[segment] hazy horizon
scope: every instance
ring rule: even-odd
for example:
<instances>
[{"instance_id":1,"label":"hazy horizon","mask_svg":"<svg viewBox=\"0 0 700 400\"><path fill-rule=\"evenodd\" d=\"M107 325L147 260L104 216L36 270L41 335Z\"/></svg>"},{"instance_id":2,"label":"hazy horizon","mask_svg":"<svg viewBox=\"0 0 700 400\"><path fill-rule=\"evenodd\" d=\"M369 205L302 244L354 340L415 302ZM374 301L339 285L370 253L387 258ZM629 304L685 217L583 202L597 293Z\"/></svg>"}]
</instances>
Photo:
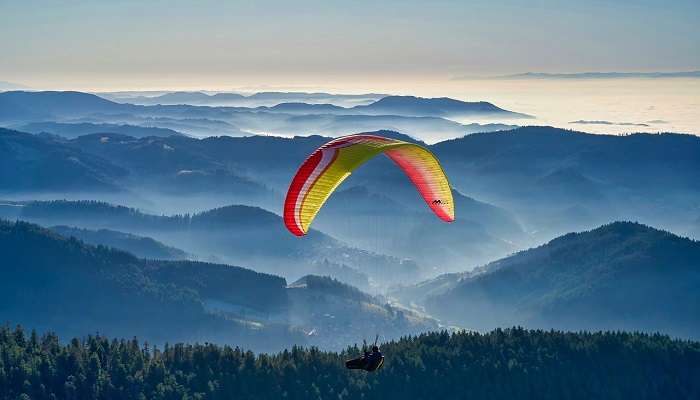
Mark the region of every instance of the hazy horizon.
<instances>
[{"instance_id":1,"label":"hazy horizon","mask_svg":"<svg viewBox=\"0 0 700 400\"><path fill-rule=\"evenodd\" d=\"M700 135L700 78L621 78L617 79L573 79L569 80L547 79L486 79L427 81L404 84L399 81L387 81L375 84L364 83L343 85L339 82L315 85L250 85L238 86L221 84L217 86L165 87L121 87L110 90L80 87L36 88L31 89L77 90L91 92L132 91L197 91L253 93L263 91L288 91L325 92L344 94L380 93L394 95L409 95L425 97L449 97L465 101L487 101L506 109L533 115L534 119L514 123L524 125L547 125L598 134L621 134L639 132L674 132ZM465 118L457 121L464 124L479 123L507 122L499 119Z\"/></svg>"},{"instance_id":2,"label":"hazy horizon","mask_svg":"<svg viewBox=\"0 0 700 400\"><path fill-rule=\"evenodd\" d=\"M276 1L262 3L202 1L142 2L131 1L117 2L96 1L88 3L35 1L19 2L0 2L0 37L13 40L0 40L0 52L5 60L0 66L0 79L32 86L98 90L118 88L215 88L275 85L305 86L334 85L345 87L375 86L390 81L400 85L443 81L462 76L498 76L525 72L650 71L684 71L700 69L700 32L695 21L700 5L692 0L667 3L647 0L630 4L602 1L581 3L571 0L560 2L546 0L534 2L511 1L489 2L481 0L468 3L453 1L432 2L428 8L419 1L377 3L361 1L350 4L313 1L292 4Z\"/></svg>"}]
</instances>

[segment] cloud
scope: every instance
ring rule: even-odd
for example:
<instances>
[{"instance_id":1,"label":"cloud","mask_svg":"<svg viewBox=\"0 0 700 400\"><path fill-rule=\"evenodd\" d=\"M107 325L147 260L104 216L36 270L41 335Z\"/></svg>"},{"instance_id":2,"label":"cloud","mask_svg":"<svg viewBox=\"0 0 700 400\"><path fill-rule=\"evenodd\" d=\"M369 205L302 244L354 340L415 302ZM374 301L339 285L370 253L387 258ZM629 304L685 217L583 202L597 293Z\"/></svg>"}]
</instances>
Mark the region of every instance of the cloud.
<instances>
[{"instance_id":1,"label":"cloud","mask_svg":"<svg viewBox=\"0 0 700 400\"><path fill-rule=\"evenodd\" d=\"M576 121L572 121L568 123L571 124L594 125L604 125L627 126L631 126L648 127L649 125L648 123L644 123L622 122L615 122L603 120L578 120Z\"/></svg>"}]
</instances>

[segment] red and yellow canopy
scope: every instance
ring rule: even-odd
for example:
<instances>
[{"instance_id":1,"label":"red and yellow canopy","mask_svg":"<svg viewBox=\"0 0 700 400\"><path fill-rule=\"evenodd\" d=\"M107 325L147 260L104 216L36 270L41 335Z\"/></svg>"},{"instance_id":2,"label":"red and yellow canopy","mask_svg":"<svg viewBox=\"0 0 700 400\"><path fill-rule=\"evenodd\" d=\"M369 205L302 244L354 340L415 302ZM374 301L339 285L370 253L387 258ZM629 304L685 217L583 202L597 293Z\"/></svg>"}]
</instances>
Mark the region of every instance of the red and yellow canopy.
<instances>
[{"instance_id":1,"label":"red and yellow canopy","mask_svg":"<svg viewBox=\"0 0 700 400\"><path fill-rule=\"evenodd\" d=\"M338 138L327 143L316 150L305 160L294 177L287 192L284 208L284 222L288 229L297 236L302 236L307 233L311 223L320 209L335 189L358 167L382 152L391 159L406 173L430 208L442 220L451 223L454 219L454 207L452 195L448 180L438 161L430 151L414 143L367 134L358 134Z\"/></svg>"}]
</instances>

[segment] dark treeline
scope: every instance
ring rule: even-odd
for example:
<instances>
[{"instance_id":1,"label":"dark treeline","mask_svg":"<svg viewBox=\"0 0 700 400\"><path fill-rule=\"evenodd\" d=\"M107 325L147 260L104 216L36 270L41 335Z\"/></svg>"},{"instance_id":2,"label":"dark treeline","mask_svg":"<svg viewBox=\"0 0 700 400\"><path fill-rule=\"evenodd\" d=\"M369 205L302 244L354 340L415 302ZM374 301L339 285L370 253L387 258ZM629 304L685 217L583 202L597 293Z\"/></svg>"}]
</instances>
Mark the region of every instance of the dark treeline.
<instances>
[{"instance_id":1,"label":"dark treeline","mask_svg":"<svg viewBox=\"0 0 700 400\"><path fill-rule=\"evenodd\" d=\"M256 354L236 348L206 344L179 344L156 348L131 340L111 340L97 335L62 344L55 334L39 335L5 327L0 329L0 398L7 399L344 399L452 399L700 399L700 343L673 339L666 336L634 333L566 333L554 331L531 331L518 328L479 333L432 333L388 343L383 346L387 361L383 369L373 374L345 370L342 363L345 358L360 352L355 346L339 354L297 347L275 354Z\"/></svg>"}]
</instances>

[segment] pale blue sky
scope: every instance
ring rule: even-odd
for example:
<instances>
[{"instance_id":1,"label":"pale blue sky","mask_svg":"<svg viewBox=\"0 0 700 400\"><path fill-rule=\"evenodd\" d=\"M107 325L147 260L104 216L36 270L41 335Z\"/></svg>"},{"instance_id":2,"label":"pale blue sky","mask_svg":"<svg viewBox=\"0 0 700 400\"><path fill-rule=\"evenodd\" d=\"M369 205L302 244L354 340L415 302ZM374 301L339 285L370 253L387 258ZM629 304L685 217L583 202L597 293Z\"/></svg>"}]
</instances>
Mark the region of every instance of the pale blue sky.
<instances>
[{"instance_id":1,"label":"pale blue sky","mask_svg":"<svg viewBox=\"0 0 700 400\"><path fill-rule=\"evenodd\" d=\"M700 1L583 1L446 1L430 2L402 1L307 1L291 2L259 1L241 2L225 1L79 1L0 1L0 79L34 85L103 85L107 82L136 86L172 80L242 83L345 80L442 79L464 75L496 75L529 71L560 72L602 71L660 71L700 69Z\"/></svg>"}]
</instances>

